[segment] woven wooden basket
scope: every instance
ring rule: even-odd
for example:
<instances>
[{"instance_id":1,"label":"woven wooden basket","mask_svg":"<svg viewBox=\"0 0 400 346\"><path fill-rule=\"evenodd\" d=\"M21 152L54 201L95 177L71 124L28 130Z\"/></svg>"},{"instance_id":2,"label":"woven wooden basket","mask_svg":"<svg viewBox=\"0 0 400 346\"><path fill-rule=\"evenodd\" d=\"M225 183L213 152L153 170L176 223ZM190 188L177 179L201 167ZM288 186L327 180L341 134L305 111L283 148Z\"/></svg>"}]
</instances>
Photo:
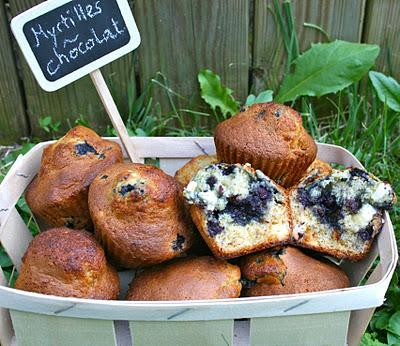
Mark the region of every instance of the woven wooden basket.
<instances>
[{"instance_id":1,"label":"woven wooden basket","mask_svg":"<svg viewBox=\"0 0 400 346\"><path fill-rule=\"evenodd\" d=\"M0 268L0 341L2 345L81 345L219 345L357 345L375 308L381 305L395 268L398 256L393 228L386 212L384 226L367 258L357 263L342 262L341 267L350 275L351 288L315 293L234 299L199 301L145 302L103 301L56 297L10 289ZM38 170L43 149L50 142L37 144L27 155L18 158L0 186L0 241L18 270L21 262L21 258L32 238L28 229L15 208L16 203ZM191 158L200 154L214 154L215 150L212 138L131 138L141 162L146 158L159 158L160 167L171 175ZM362 168L360 162L345 149L334 145L318 144L318 157L329 162ZM358 286L379 254L380 262L363 286ZM132 271L120 272L124 291L133 275Z\"/></svg>"}]
</instances>

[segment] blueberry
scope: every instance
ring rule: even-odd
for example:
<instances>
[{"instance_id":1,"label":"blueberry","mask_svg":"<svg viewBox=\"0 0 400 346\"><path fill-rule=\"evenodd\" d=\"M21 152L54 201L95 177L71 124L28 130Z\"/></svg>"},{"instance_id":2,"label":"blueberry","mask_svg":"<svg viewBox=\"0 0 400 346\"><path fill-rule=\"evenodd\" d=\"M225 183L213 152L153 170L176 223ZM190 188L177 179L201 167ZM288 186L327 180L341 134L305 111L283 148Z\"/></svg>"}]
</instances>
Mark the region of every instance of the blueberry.
<instances>
[{"instance_id":1,"label":"blueberry","mask_svg":"<svg viewBox=\"0 0 400 346\"><path fill-rule=\"evenodd\" d=\"M372 238L372 234L368 228L364 228L366 229L363 229L359 231L358 230L358 234L363 241L368 241Z\"/></svg>"},{"instance_id":2,"label":"blueberry","mask_svg":"<svg viewBox=\"0 0 400 346\"><path fill-rule=\"evenodd\" d=\"M215 185L217 182L217 180L215 176L211 175L211 176L207 178L206 182L210 187L211 190L213 190Z\"/></svg>"},{"instance_id":3,"label":"blueberry","mask_svg":"<svg viewBox=\"0 0 400 346\"><path fill-rule=\"evenodd\" d=\"M222 171L221 169L223 175L226 176L232 174L234 171L236 166L234 165L225 165L222 169Z\"/></svg>"},{"instance_id":4,"label":"blueberry","mask_svg":"<svg viewBox=\"0 0 400 346\"><path fill-rule=\"evenodd\" d=\"M128 193L135 190L136 188L136 186L134 185L129 184L121 186L120 191L119 189L119 193L121 196L125 196Z\"/></svg>"},{"instance_id":5,"label":"blueberry","mask_svg":"<svg viewBox=\"0 0 400 346\"><path fill-rule=\"evenodd\" d=\"M185 237L179 234L178 234L176 239L172 242L172 249L175 251L181 251L183 250L183 246L185 242Z\"/></svg>"},{"instance_id":6,"label":"blueberry","mask_svg":"<svg viewBox=\"0 0 400 346\"><path fill-rule=\"evenodd\" d=\"M370 179L368 173L358 168L352 168L351 170L350 168L350 172L351 178L353 178L358 177L366 181L369 181Z\"/></svg>"},{"instance_id":7,"label":"blueberry","mask_svg":"<svg viewBox=\"0 0 400 346\"><path fill-rule=\"evenodd\" d=\"M355 214L360 210L361 206L361 202L360 197L355 197L357 198L352 198L345 201L345 203L344 203L348 210L351 214Z\"/></svg>"},{"instance_id":8,"label":"blueberry","mask_svg":"<svg viewBox=\"0 0 400 346\"><path fill-rule=\"evenodd\" d=\"M207 222L207 226L209 235L212 237L213 237L224 231L224 227L223 227L220 225L218 220L212 219L208 219Z\"/></svg>"},{"instance_id":9,"label":"blueberry","mask_svg":"<svg viewBox=\"0 0 400 346\"><path fill-rule=\"evenodd\" d=\"M82 156L88 154L86 153L91 153L98 154L95 148L86 141L84 143L80 143L75 145L76 154Z\"/></svg>"},{"instance_id":10,"label":"blueberry","mask_svg":"<svg viewBox=\"0 0 400 346\"><path fill-rule=\"evenodd\" d=\"M248 288L254 287L256 285L257 281L255 280L250 280L244 277L240 277L242 278L240 280L243 286L243 287Z\"/></svg>"},{"instance_id":11,"label":"blueberry","mask_svg":"<svg viewBox=\"0 0 400 346\"><path fill-rule=\"evenodd\" d=\"M275 117L279 118L281 115L281 109L277 109L274 113Z\"/></svg>"},{"instance_id":12,"label":"blueberry","mask_svg":"<svg viewBox=\"0 0 400 346\"><path fill-rule=\"evenodd\" d=\"M270 198L271 194L271 193L266 187L260 186L256 189L256 192L260 199L265 200Z\"/></svg>"},{"instance_id":13,"label":"blueberry","mask_svg":"<svg viewBox=\"0 0 400 346\"><path fill-rule=\"evenodd\" d=\"M104 180L108 178L108 175L103 175L103 177L102 175L100 179Z\"/></svg>"}]
</instances>

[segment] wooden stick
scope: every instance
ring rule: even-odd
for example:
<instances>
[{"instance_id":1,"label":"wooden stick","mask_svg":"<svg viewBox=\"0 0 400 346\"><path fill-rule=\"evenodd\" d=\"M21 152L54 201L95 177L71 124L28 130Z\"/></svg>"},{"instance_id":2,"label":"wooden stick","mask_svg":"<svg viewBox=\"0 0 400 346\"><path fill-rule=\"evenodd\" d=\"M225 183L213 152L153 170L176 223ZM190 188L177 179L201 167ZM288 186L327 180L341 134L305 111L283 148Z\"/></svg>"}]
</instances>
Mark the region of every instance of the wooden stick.
<instances>
[{"instance_id":1,"label":"wooden stick","mask_svg":"<svg viewBox=\"0 0 400 346\"><path fill-rule=\"evenodd\" d=\"M92 80L94 84L102 102L110 118L114 128L117 132L123 146L126 151L128 156L132 162L139 162L139 158L136 154L135 149L131 141L128 133L124 123L120 115L118 110L100 70L98 69L90 74Z\"/></svg>"}]
</instances>

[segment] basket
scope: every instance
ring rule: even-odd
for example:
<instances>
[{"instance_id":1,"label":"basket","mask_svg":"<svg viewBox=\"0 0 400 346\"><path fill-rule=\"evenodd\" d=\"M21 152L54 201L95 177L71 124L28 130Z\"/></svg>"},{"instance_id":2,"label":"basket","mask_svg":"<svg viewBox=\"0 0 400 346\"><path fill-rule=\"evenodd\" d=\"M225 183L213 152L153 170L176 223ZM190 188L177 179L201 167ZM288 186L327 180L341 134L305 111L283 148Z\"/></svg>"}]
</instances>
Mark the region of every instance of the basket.
<instances>
[{"instance_id":1,"label":"basket","mask_svg":"<svg viewBox=\"0 0 400 346\"><path fill-rule=\"evenodd\" d=\"M0 341L3 346L15 344L32 346L37 345L147 345L331 345L357 345L375 308L381 305L395 268L398 257L394 233L389 217L386 212L384 226L367 258L358 263L342 262L341 266L349 275L352 287L323 292L264 297L197 301L147 302L103 301L56 297L10 289L0 268ZM51 142L37 144L27 155L18 157L0 187L0 241L18 270L21 258L32 238L28 229L15 208L16 203L38 171L43 148ZM145 158L159 158L160 167L171 175L192 157L202 154L214 154L215 150L212 138L136 138L131 140L142 163ZM318 157L328 162L362 168L360 162L345 149L334 145L318 144ZM369 270L378 254L381 260L363 286L357 286ZM132 271L120 272L122 285L125 290L133 275Z\"/></svg>"}]
</instances>

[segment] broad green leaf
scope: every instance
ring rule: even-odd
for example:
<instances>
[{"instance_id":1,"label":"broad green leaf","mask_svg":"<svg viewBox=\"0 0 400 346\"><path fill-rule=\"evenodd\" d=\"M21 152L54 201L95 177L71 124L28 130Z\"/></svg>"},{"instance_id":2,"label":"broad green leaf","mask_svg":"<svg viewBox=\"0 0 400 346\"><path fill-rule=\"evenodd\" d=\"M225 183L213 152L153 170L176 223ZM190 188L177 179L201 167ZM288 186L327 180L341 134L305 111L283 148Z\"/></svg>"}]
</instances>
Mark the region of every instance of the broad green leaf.
<instances>
[{"instance_id":1,"label":"broad green leaf","mask_svg":"<svg viewBox=\"0 0 400 346\"><path fill-rule=\"evenodd\" d=\"M276 98L276 102L284 102L294 100L300 96L320 96L338 91L361 79L373 65L379 53L379 46L366 44L353 43L344 41L337 40L331 43L320 43L312 45L312 47L295 60L295 70L292 74L286 75Z\"/></svg>"},{"instance_id":2,"label":"broad green leaf","mask_svg":"<svg viewBox=\"0 0 400 346\"><path fill-rule=\"evenodd\" d=\"M386 329L388 325L390 317L391 317L392 313L389 311L382 309L384 310L377 311L373 316L371 322L371 326L372 330L379 330Z\"/></svg>"},{"instance_id":3,"label":"broad green leaf","mask_svg":"<svg viewBox=\"0 0 400 346\"><path fill-rule=\"evenodd\" d=\"M247 97L246 101L245 106L248 106L254 104L267 102L271 102L273 99L273 91L271 90L266 90L262 92L256 97L255 95L251 94Z\"/></svg>"},{"instance_id":4,"label":"broad green leaf","mask_svg":"<svg viewBox=\"0 0 400 346\"><path fill-rule=\"evenodd\" d=\"M380 341L376 339L369 333L365 333L362 338L360 345L361 346L385 346L385 344L380 342Z\"/></svg>"},{"instance_id":5,"label":"broad green leaf","mask_svg":"<svg viewBox=\"0 0 400 346\"><path fill-rule=\"evenodd\" d=\"M387 336L387 342L389 346L400 346L400 336L395 334L388 331Z\"/></svg>"},{"instance_id":6,"label":"broad green leaf","mask_svg":"<svg viewBox=\"0 0 400 346\"><path fill-rule=\"evenodd\" d=\"M400 112L400 84L396 80L391 77L386 76L382 73L374 71L369 71L369 77L372 83L374 88L376 91L379 98L382 102L387 103L388 107L397 112Z\"/></svg>"},{"instance_id":7,"label":"broad green leaf","mask_svg":"<svg viewBox=\"0 0 400 346\"><path fill-rule=\"evenodd\" d=\"M4 249L0 247L0 267L4 268L8 267L13 266L13 264L7 253L6 253Z\"/></svg>"},{"instance_id":8,"label":"broad green leaf","mask_svg":"<svg viewBox=\"0 0 400 346\"><path fill-rule=\"evenodd\" d=\"M390 318L388 323L387 330L398 336L398 337L400 341L400 311L395 312Z\"/></svg>"},{"instance_id":9,"label":"broad green leaf","mask_svg":"<svg viewBox=\"0 0 400 346\"><path fill-rule=\"evenodd\" d=\"M237 113L239 109L239 103L233 98L232 94L232 90L222 85L221 81L219 76L210 70L204 69L199 72L198 76L198 80L200 84L201 92L201 96L208 105L216 112L218 108L226 119L228 114L233 115Z\"/></svg>"}]
</instances>

